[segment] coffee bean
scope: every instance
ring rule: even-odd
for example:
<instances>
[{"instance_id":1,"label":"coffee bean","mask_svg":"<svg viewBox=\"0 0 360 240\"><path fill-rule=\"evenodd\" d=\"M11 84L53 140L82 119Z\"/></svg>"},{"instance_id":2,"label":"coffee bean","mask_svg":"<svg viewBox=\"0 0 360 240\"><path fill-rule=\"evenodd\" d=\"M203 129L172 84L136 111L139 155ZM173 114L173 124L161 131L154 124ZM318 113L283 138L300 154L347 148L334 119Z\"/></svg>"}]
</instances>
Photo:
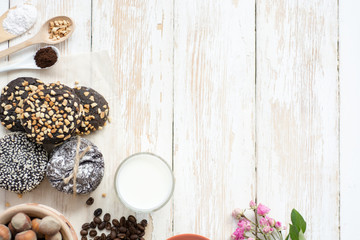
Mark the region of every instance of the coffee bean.
<instances>
[{"instance_id":1,"label":"coffee bean","mask_svg":"<svg viewBox=\"0 0 360 240\"><path fill-rule=\"evenodd\" d=\"M120 226L125 226L126 220L126 218L124 216L120 218Z\"/></svg>"},{"instance_id":2,"label":"coffee bean","mask_svg":"<svg viewBox=\"0 0 360 240\"><path fill-rule=\"evenodd\" d=\"M98 225L98 229L101 230L105 229L106 226L106 222L102 222Z\"/></svg>"},{"instance_id":3,"label":"coffee bean","mask_svg":"<svg viewBox=\"0 0 360 240\"><path fill-rule=\"evenodd\" d=\"M90 228L94 229L95 227L96 229L96 224L92 221L90 224Z\"/></svg>"},{"instance_id":4,"label":"coffee bean","mask_svg":"<svg viewBox=\"0 0 360 240\"><path fill-rule=\"evenodd\" d=\"M140 224L144 227L146 227L148 223L147 224L147 220L143 219Z\"/></svg>"},{"instance_id":5,"label":"coffee bean","mask_svg":"<svg viewBox=\"0 0 360 240\"><path fill-rule=\"evenodd\" d=\"M110 222L106 222L106 227L105 225L106 230L111 230L111 228L112 226Z\"/></svg>"},{"instance_id":6,"label":"coffee bean","mask_svg":"<svg viewBox=\"0 0 360 240\"><path fill-rule=\"evenodd\" d=\"M111 218L111 215L108 213L106 213L103 218L103 219L105 222L109 222Z\"/></svg>"},{"instance_id":7,"label":"coffee bean","mask_svg":"<svg viewBox=\"0 0 360 240\"><path fill-rule=\"evenodd\" d=\"M101 235L101 240L105 240L106 239L106 235L107 234L103 233Z\"/></svg>"},{"instance_id":8,"label":"coffee bean","mask_svg":"<svg viewBox=\"0 0 360 240\"><path fill-rule=\"evenodd\" d=\"M114 240L121 240L119 238L115 238Z\"/></svg>"},{"instance_id":9,"label":"coffee bean","mask_svg":"<svg viewBox=\"0 0 360 240\"><path fill-rule=\"evenodd\" d=\"M111 235L109 233L106 237L106 239L110 240L111 239Z\"/></svg>"},{"instance_id":10,"label":"coffee bean","mask_svg":"<svg viewBox=\"0 0 360 240\"><path fill-rule=\"evenodd\" d=\"M83 231L84 230L86 230L90 229L90 224L88 223L84 223L82 226Z\"/></svg>"},{"instance_id":11,"label":"coffee bean","mask_svg":"<svg viewBox=\"0 0 360 240\"><path fill-rule=\"evenodd\" d=\"M83 230L80 231L80 235L83 236L87 236L88 235L88 231L83 229Z\"/></svg>"},{"instance_id":12,"label":"coffee bean","mask_svg":"<svg viewBox=\"0 0 360 240\"><path fill-rule=\"evenodd\" d=\"M100 208L96 209L94 212L94 216L97 217L101 215L102 213L102 209Z\"/></svg>"},{"instance_id":13,"label":"coffee bean","mask_svg":"<svg viewBox=\"0 0 360 240\"><path fill-rule=\"evenodd\" d=\"M126 227L120 227L119 230L120 233L126 233L127 229Z\"/></svg>"},{"instance_id":14,"label":"coffee bean","mask_svg":"<svg viewBox=\"0 0 360 240\"><path fill-rule=\"evenodd\" d=\"M116 236L121 239L122 239L126 237L126 234L122 233L120 233Z\"/></svg>"},{"instance_id":15,"label":"coffee bean","mask_svg":"<svg viewBox=\"0 0 360 240\"><path fill-rule=\"evenodd\" d=\"M80 238L82 239L80 240L87 240L88 238L84 236Z\"/></svg>"},{"instance_id":16,"label":"coffee bean","mask_svg":"<svg viewBox=\"0 0 360 240\"><path fill-rule=\"evenodd\" d=\"M136 223L137 222L136 218L132 215L129 215L128 220L133 223Z\"/></svg>"},{"instance_id":17,"label":"coffee bean","mask_svg":"<svg viewBox=\"0 0 360 240\"><path fill-rule=\"evenodd\" d=\"M112 223L115 227L119 227L120 226L120 222L116 219L114 219L113 218Z\"/></svg>"},{"instance_id":18,"label":"coffee bean","mask_svg":"<svg viewBox=\"0 0 360 240\"><path fill-rule=\"evenodd\" d=\"M129 226L129 230L131 234L136 234L136 230L135 227L131 226L130 228Z\"/></svg>"},{"instance_id":19,"label":"coffee bean","mask_svg":"<svg viewBox=\"0 0 360 240\"><path fill-rule=\"evenodd\" d=\"M97 217L96 216L93 220L96 224L100 224L102 222L101 218Z\"/></svg>"},{"instance_id":20,"label":"coffee bean","mask_svg":"<svg viewBox=\"0 0 360 240\"><path fill-rule=\"evenodd\" d=\"M92 238L93 237L97 236L97 231L95 230L91 230L89 234Z\"/></svg>"},{"instance_id":21,"label":"coffee bean","mask_svg":"<svg viewBox=\"0 0 360 240\"><path fill-rule=\"evenodd\" d=\"M90 206L91 205L94 203L94 200L91 196L86 202L86 204Z\"/></svg>"},{"instance_id":22,"label":"coffee bean","mask_svg":"<svg viewBox=\"0 0 360 240\"><path fill-rule=\"evenodd\" d=\"M141 232L142 233L138 234L140 238L141 237L145 235L145 232Z\"/></svg>"},{"instance_id":23,"label":"coffee bean","mask_svg":"<svg viewBox=\"0 0 360 240\"><path fill-rule=\"evenodd\" d=\"M131 234L129 230L127 228L126 233L126 235L129 237Z\"/></svg>"},{"instance_id":24,"label":"coffee bean","mask_svg":"<svg viewBox=\"0 0 360 240\"><path fill-rule=\"evenodd\" d=\"M130 240L137 240L138 239L138 235L134 234L130 236Z\"/></svg>"},{"instance_id":25,"label":"coffee bean","mask_svg":"<svg viewBox=\"0 0 360 240\"><path fill-rule=\"evenodd\" d=\"M115 230L112 230L110 234L111 238L111 239L115 239L117 236L117 234Z\"/></svg>"},{"instance_id":26,"label":"coffee bean","mask_svg":"<svg viewBox=\"0 0 360 240\"><path fill-rule=\"evenodd\" d=\"M100 240L102 238L99 236L97 236L93 239L96 240Z\"/></svg>"}]
</instances>

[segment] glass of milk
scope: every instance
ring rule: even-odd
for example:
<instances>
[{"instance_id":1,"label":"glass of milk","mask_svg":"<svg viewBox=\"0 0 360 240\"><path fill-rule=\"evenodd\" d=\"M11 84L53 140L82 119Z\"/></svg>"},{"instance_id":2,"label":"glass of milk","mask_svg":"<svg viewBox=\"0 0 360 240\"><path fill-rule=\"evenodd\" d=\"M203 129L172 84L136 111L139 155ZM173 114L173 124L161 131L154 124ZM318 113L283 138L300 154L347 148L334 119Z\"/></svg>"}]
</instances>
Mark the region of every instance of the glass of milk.
<instances>
[{"instance_id":1,"label":"glass of milk","mask_svg":"<svg viewBox=\"0 0 360 240\"><path fill-rule=\"evenodd\" d=\"M141 212L146 213L156 211L165 205L170 199L173 193L175 183L172 171L169 165L161 158L151 153L147 153L139 153L132 155L124 160L117 169L115 176L115 189L118 196L123 204L130 209L136 212Z\"/></svg>"}]
</instances>

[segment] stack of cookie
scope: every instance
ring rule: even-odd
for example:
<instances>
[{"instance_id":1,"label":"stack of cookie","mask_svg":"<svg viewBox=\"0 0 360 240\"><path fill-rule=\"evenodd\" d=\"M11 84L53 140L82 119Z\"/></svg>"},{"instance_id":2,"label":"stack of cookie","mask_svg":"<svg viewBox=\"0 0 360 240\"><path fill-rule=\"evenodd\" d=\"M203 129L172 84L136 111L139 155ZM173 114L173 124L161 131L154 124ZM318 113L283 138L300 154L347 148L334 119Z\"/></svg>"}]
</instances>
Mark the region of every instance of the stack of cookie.
<instances>
[{"instance_id":1,"label":"stack of cookie","mask_svg":"<svg viewBox=\"0 0 360 240\"><path fill-rule=\"evenodd\" d=\"M60 83L45 84L38 79L30 78L17 78L9 83L3 90L0 99L0 118L1 124L11 131L19 131L26 132L28 137L41 144L56 144L68 139L75 134L88 134L105 126L108 118L109 110L108 104L104 97L93 89L85 87L77 87L73 89Z\"/></svg>"},{"instance_id":2,"label":"stack of cookie","mask_svg":"<svg viewBox=\"0 0 360 240\"><path fill-rule=\"evenodd\" d=\"M46 84L36 78L22 77L12 81L3 88L0 99L0 120L2 125L14 133L8 134L0 140L0 188L19 193L23 193L33 190L43 179L47 170L52 185L61 191L72 193L74 185L77 193L85 194L94 190L100 183L104 173L104 162L102 154L95 145L84 139L78 140L71 136L87 134L103 128L106 124L109 113L109 106L104 97L93 89L84 87L71 88L58 82L56 83ZM82 150L88 146L90 150L82 155L78 168L78 181L75 185L72 180L73 171L71 167L74 163L76 149ZM65 142L51 153L51 160L48 164L48 155L42 144L59 144ZM66 178L71 181L62 181Z\"/></svg>"}]
</instances>

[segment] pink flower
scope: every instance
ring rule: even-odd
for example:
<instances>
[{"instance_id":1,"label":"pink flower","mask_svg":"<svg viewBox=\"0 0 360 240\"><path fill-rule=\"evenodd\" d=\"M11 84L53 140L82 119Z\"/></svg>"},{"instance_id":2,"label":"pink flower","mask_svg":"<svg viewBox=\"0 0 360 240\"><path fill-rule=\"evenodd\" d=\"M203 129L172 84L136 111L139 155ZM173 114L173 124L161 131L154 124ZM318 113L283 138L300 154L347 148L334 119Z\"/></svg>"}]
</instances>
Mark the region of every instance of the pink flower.
<instances>
[{"instance_id":1,"label":"pink flower","mask_svg":"<svg viewBox=\"0 0 360 240\"><path fill-rule=\"evenodd\" d=\"M257 208L257 212L260 216L264 216L269 213L270 209L266 206L260 203Z\"/></svg>"},{"instance_id":2,"label":"pink flower","mask_svg":"<svg viewBox=\"0 0 360 240\"><path fill-rule=\"evenodd\" d=\"M272 218L268 218L268 222L271 227L274 227L276 223L274 219Z\"/></svg>"},{"instance_id":3,"label":"pink flower","mask_svg":"<svg viewBox=\"0 0 360 240\"><path fill-rule=\"evenodd\" d=\"M244 211L238 208L237 208L233 210L232 215L234 218L239 219L240 219L244 212L242 212Z\"/></svg>"},{"instance_id":4,"label":"pink flower","mask_svg":"<svg viewBox=\"0 0 360 240\"><path fill-rule=\"evenodd\" d=\"M256 209L256 204L252 199L249 204L250 208L255 209Z\"/></svg>"},{"instance_id":5,"label":"pink flower","mask_svg":"<svg viewBox=\"0 0 360 240\"><path fill-rule=\"evenodd\" d=\"M266 218L262 218L259 220L259 224L262 226L269 226L268 220Z\"/></svg>"},{"instance_id":6,"label":"pink flower","mask_svg":"<svg viewBox=\"0 0 360 240\"><path fill-rule=\"evenodd\" d=\"M255 240L255 239L251 237L249 238L247 239L249 240Z\"/></svg>"},{"instance_id":7,"label":"pink flower","mask_svg":"<svg viewBox=\"0 0 360 240\"><path fill-rule=\"evenodd\" d=\"M266 234L271 232L271 228L269 226L266 226L261 230Z\"/></svg>"},{"instance_id":8,"label":"pink flower","mask_svg":"<svg viewBox=\"0 0 360 240\"><path fill-rule=\"evenodd\" d=\"M275 228L280 229L282 225L282 223L278 221L275 223Z\"/></svg>"},{"instance_id":9,"label":"pink flower","mask_svg":"<svg viewBox=\"0 0 360 240\"><path fill-rule=\"evenodd\" d=\"M248 231L252 230L251 229L251 225L249 221L245 219L241 219L238 223L239 228L245 232Z\"/></svg>"}]
</instances>

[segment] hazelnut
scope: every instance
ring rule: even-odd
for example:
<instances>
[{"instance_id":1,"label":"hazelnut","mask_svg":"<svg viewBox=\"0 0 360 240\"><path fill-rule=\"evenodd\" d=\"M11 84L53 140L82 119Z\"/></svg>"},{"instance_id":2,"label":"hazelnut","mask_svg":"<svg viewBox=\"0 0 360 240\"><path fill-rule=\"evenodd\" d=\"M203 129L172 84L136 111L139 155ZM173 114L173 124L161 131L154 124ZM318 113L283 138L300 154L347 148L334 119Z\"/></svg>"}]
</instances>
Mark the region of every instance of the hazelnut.
<instances>
[{"instance_id":1,"label":"hazelnut","mask_svg":"<svg viewBox=\"0 0 360 240\"><path fill-rule=\"evenodd\" d=\"M11 240L11 234L10 229L6 226L2 224L0 224L0 240Z\"/></svg>"},{"instance_id":2,"label":"hazelnut","mask_svg":"<svg viewBox=\"0 0 360 240\"><path fill-rule=\"evenodd\" d=\"M45 235L49 235L50 236L55 234L60 231L61 226L57 219L54 219L56 218L49 216L47 216L42 219L40 224L39 225L39 232Z\"/></svg>"},{"instance_id":3,"label":"hazelnut","mask_svg":"<svg viewBox=\"0 0 360 240\"><path fill-rule=\"evenodd\" d=\"M38 239L39 238L44 238L44 235L43 234L39 232L39 226L41 222L41 219L37 218L34 218L31 223L32 223L32 229L36 234Z\"/></svg>"},{"instance_id":4,"label":"hazelnut","mask_svg":"<svg viewBox=\"0 0 360 240\"><path fill-rule=\"evenodd\" d=\"M11 232L12 236L15 236L16 235L16 231L13 227L11 223L11 221L8 225L8 227Z\"/></svg>"},{"instance_id":5,"label":"hazelnut","mask_svg":"<svg viewBox=\"0 0 360 240\"><path fill-rule=\"evenodd\" d=\"M45 235L45 240L62 240L62 236L60 232L55 233L57 234L51 236Z\"/></svg>"},{"instance_id":6,"label":"hazelnut","mask_svg":"<svg viewBox=\"0 0 360 240\"><path fill-rule=\"evenodd\" d=\"M26 231L31 229L31 221L29 217L26 214L22 213L17 213L11 220L11 224L14 229L18 232Z\"/></svg>"},{"instance_id":7,"label":"hazelnut","mask_svg":"<svg viewBox=\"0 0 360 240\"><path fill-rule=\"evenodd\" d=\"M28 231L21 232L17 234L16 233L15 240L37 240L37 238L35 232L31 230L26 230Z\"/></svg>"}]
</instances>

